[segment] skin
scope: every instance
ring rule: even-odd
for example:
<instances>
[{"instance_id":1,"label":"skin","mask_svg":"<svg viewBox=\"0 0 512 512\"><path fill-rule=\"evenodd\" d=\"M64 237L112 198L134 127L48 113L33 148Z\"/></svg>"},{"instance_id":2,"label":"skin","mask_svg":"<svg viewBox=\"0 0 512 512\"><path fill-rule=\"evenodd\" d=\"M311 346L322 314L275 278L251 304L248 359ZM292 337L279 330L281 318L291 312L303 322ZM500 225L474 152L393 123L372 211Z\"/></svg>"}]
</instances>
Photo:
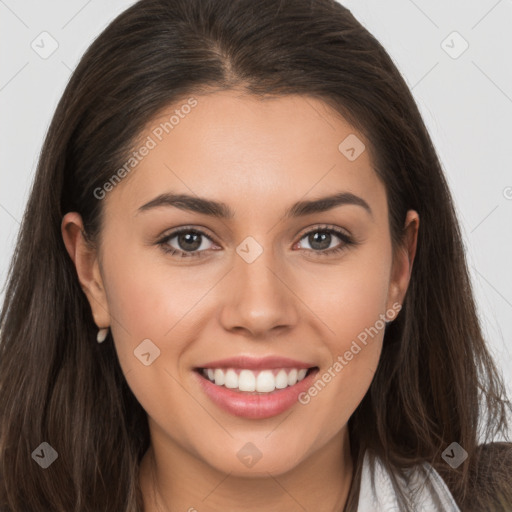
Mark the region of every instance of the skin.
<instances>
[{"instance_id":1,"label":"skin","mask_svg":"<svg viewBox=\"0 0 512 512\"><path fill-rule=\"evenodd\" d=\"M206 362L237 355L277 355L315 363L323 374L349 348L358 335L404 299L415 256L419 216L412 209L405 218L405 245L393 254L385 187L372 168L368 149L352 162L337 147L350 133L365 138L320 100L297 95L261 100L232 90L195 96L199 104L102 200L106 216L97 248L84 244L80 214L71 211L62 220L62 234L98 327L110 327L119 359L128 383L148 415L152 445L142 460L140 482L147 511L224 511L236 508L248 511L342 511L352 479L353 464L349 451L347 422L368 389L381 354L383 329L306 405L296 404L279 416L257 420L239 418L221 410L204 394L192 369ZM225 202L236 212L233 219L220 219L166 205L139 213L139 207L168 190ZM372 209L371 215L361 206L348 204L303 217L283 219L284 210L296 201L323 197L337 191L348 191L364 199ZM205 257L182 258L165 253L157 241L180 225L202 230L213 239L200 238ZM317 255L345 243L335 235L323 247L306 235L321 232L324 224L344 230L359 242L335 254ZM149 339L160 349L160 357L146 367L132 353L143 339ZM250 265L235 250L248 235L262 246L264 252ZM251 469L242 464L236 453L249 441L263 454ZM185 251L176 236L166 244ZM160 113L167 120L175 105ZM161 120L159 115L150 125L154 128ZM152 134L149 126L141 140Z\"/></svg>"}]
</instances>

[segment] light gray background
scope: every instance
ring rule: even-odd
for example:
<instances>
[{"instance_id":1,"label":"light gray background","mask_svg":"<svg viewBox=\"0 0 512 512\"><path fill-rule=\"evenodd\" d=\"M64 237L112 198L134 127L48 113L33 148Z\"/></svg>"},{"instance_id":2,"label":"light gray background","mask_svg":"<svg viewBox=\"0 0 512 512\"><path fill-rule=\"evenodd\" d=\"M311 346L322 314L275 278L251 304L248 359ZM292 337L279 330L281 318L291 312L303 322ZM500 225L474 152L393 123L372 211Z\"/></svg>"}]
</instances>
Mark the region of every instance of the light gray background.
<instances>
[{"instance_id":1,"label":"light gray background","mask_svg":"<svg viewBox=\"0 0 512 512\"><path fill-rule=\"evenodd\" d=\"M441 159L456 202L481 318L489 344L512 394L512 228L512 130L510 124L512 117L512 0L388 0L348 0L343 2L386 48L404 76L418 103ZM50 0L0 0L0 177L0 301L3 300L7 271L43 139L59 98L74 67L92 41L116 15L134 2L125 0ZM49 36L39 36L45 30L58 42L58 49L45 60L32 49L31 43L47 50L51 49ZM465 40L470 47L460 55Z\"/></svg>"}]
</instances>

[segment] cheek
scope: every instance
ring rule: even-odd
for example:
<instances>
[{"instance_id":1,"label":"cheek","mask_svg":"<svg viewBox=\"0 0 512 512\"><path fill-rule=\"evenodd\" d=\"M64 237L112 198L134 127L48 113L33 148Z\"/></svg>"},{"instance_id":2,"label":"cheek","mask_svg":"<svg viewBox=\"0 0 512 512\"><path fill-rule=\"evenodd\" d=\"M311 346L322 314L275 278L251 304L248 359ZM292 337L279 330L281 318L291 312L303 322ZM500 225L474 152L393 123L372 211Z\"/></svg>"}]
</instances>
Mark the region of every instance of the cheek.
<instances>
[{"instance_id":1,"label":"cheek","mask_svg":"<svg viewBox=\"0 0 512 512\"><path fill-rule=\"evenodd\" d=\"M159 340L171 336L170 332L179 321L184 318L201 295L201 288L206 281L196 272L191 271L187 273L182 269L177 269L165 264L165 258L159 257L156 263L154 257L158 248L142 247L128 240L121 244L111 243L105 249L104 264L103 264L109 309L113 320L113 329L119 333L119 340L128 337L134 341L152 337ZM116 249L117 245L127 248L122 252Z\"/></svg>"},{"instance_id":2,"label":"cheek","mask_svg":"<svg viewBox=\"0 0 512 512\"><path fill-rule=\"evenodd\" d=\"M184 337L173 337L173 328L186 314L186 307L189 301L184 296L187 292L173 273L157 270L147 259L148 248L141 248L135 245L131 246L129 240L117 240L114 235L104 247L103 268L104 281L111 320L111 329L120 362L126 375L135 370L131 375L133 380L144 368L146 376L136 389L152 388L151 379L157 378L153 372L162 362L175 360L183 349L180 345L180 339L184 341ZM167 343L172 338L174 343ZM150 356L142 356L149 352ZM161 363L153 365L153 361ZM151 365L145 366L151 360Z\"/></svg>"},{"instance_id":3,"label":"cheek","mask_svg":"<svg viewBox=\"0 0 512 512\"><path fill-rule=\"evenodd\" d=\"M324 340L328 354L314 384L301 399L301 403L310 408L311 417L321 424L332 422L330 427L333 433L346 423L368 390L379 362L385 325L384 317L386 310L391 262L390 251L384 246L373 250L361 251L356 256L348 258L333 272L332 268L316 275L315 284L317 290L324 291L315 295L311 309L319 312L318 316L326 326Z\"/></svg>"},{"instance_id":4,"label":"cheek","mask_svg":"<svg viewBox=\"0 0 512 512\"><path fill-rule=\"evenodd\" d=\"M205 323L213 316L211 305L215 295L212 291L212 277L212 271L200 266L187 268L172 266L159 255L155 258L156 249L134 245L130 247L128 242L115 244L113 237L109 247L105 247L103 262L104 278L111 318L111 328L121 366L124 372L140 393L150 392L162 385L161 390L169 386L170 375L180 380L188 369L183 363L183 355L187 353L191 340L198 338ZM145 366L140 356L150 352L149 360L157 363ZM123 254L115 247L129 247ZM141 380L136 380L142 371Z\"/></svg>"},{"instance_id":5,"label":"cheek","mask_svg":"<svg viewBox=\"0 0 512 512\"><path fill-rule=\"evenodd\" d=\"M148 250L135 247L126 251L125 258L115 249L105 253L103 264L108 301L111 317L111 328L119 361L129 387L150 417L155 418L160 425L168 424L170 411L179 410L182 421L173 422L173 433L186 439L187 433L183 425L201 414L201 409L190 397L181 384L183 376L179 363L188 346L191 334L196 330L193 307L206 290L196 288L203 279L195 275L192 280L182 274L154 264L147 259Z\"/></svg>"},{"instance_id":6,"label":"cheek","mask_svg":"<svg viewBox=\"0 0 512 512\"><path fill-rule=\"evenodd\" d=\"M314 286L315 293L308 292L308 304L313 311L318 312L318 316L328 328L328 342L332 355L341 354L350 348L351 340L363 338L368 329L376 328L380 331L385 327L381 316L386 312L389 287L389 280L391 265L390 249L375 247L375 250L367 250L352 254L336 267L324 268L315 273Z\"/></svg>"}]
</instances>

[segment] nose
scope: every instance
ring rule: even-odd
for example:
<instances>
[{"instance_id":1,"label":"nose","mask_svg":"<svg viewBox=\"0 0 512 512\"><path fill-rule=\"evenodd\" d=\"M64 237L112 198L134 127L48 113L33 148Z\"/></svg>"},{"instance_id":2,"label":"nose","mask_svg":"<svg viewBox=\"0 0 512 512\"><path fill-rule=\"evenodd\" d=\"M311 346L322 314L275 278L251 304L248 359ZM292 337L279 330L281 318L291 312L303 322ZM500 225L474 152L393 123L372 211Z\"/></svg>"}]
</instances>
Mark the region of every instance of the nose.
<instances>
[{"instance_id":1,"label":"nose","mask_svg":"<svg viewBox=\"0 0 512 512\"><path fill-rule=\"evenodd\" d=\"M234 332L238 331L243 332L252 337L262 339L274 335L276 331L287 330L296 325L299 318L299 313L298 309L300 301L293 289L293 284L288 272L284 271L284 266L277 263L270 250L266 250L254 261L250 263L237 256L235 260L235 266L224 285L226 290L220 318L224 329Z\"/></svg>"}]
</instances>

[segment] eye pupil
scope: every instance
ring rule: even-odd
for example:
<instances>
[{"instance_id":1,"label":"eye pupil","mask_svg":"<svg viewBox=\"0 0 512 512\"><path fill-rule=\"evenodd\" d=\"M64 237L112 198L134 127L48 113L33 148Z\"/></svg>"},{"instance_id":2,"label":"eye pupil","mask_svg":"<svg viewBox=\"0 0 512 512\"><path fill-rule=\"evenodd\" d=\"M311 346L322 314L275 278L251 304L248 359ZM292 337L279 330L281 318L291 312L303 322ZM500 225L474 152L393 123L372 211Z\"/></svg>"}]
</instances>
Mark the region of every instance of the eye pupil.
<instances>
[{"instance_id":1,"label":"eye pupil","mask_svg":"<svg viewBox=\"0 0 512 512\"><path fill-rule=\"evenodd\" d=\"M178 243L180 247L187 251L193 251L198 249L201 245L200 234L196 233L186 232L188 233L180 234L178 236ZM188 243L192 243L192 246L187 246Z\"/></svg>"},{"instance_id":2,"label":"eye pupil","mask_svg":"<svg viewBox=\"0 0 512 512\"><path fill-rule=\"evenodd\" d=\"M318 231L313 234L309 236L309 242L312 248L320 250L324 250L330 247L331 239L331 234L327 232L323 231ZM320 238L320 247L315 247L315 245L318 241Z\"/></svg>"}]
</instances>

